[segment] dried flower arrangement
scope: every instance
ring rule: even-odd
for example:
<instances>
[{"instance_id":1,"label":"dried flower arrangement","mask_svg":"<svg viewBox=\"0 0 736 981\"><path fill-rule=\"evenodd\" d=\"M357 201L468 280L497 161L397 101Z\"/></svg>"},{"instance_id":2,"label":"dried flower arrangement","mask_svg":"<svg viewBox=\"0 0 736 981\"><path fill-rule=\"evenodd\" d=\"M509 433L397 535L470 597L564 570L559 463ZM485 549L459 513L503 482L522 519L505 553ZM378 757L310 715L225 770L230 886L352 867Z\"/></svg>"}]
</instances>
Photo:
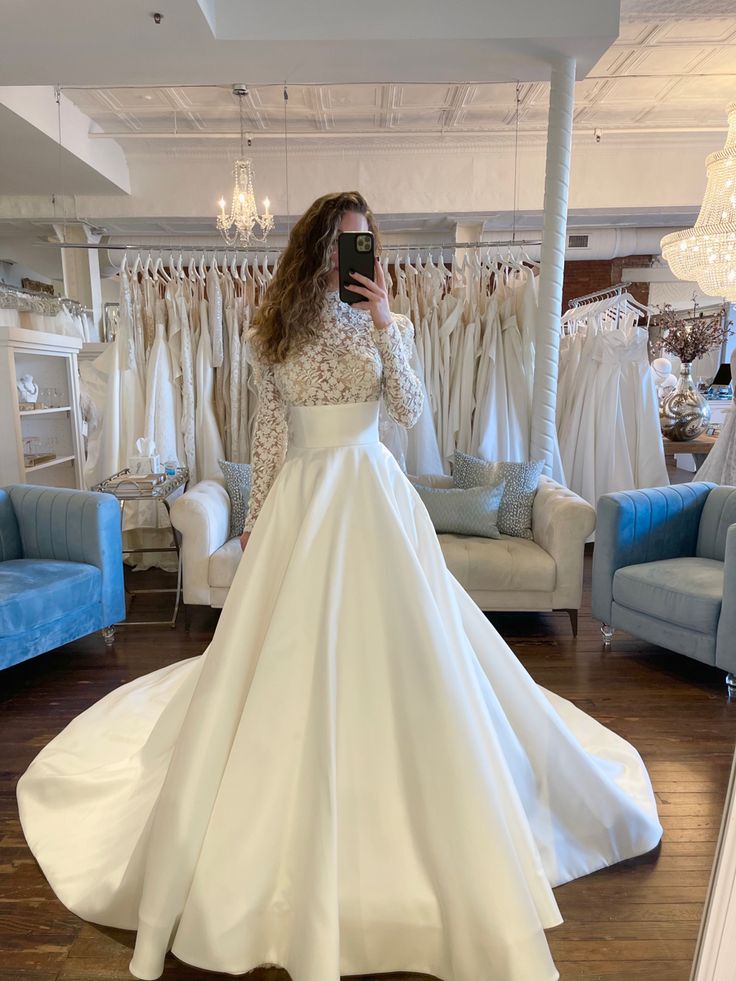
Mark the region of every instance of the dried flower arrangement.
<instances>
[{"instance_id":1,"label":"dried flower arrangement","mask_svg":"<svg viewBox=\"0 0 736 981\"><path fill-rule=\"evenodd\" d=\"M678 357L683 364L689 364L706 354L711 350L722 345L732 333L731 322L726 321L724 309L713 315L704 316L702 312L698 315L695 307L691 317L678 318L672 306L664 305L655 319L655 325L661 329L662 346L665 351Z\"/></svg>"}]
</instances>

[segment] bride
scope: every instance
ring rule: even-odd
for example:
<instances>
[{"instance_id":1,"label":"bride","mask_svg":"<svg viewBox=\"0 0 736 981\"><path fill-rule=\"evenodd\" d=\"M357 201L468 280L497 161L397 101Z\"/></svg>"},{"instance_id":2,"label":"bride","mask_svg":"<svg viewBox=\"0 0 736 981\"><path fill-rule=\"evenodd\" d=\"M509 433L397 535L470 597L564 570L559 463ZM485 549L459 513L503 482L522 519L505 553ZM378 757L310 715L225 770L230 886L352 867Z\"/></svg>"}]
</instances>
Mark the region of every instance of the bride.
<instances>
[{"instance_id":1,"label":"bride","mask_svg":"<svg viewBox=\"0 0 736 981\"><path fill-rule=\"evenodd\" d=\"M204 654L168 665L117 688L78 716L41 751L17 784L20 817L28 843L59 900L86 921L137 931L130 972L139 979L159 978L167 954L204 969L242 975L261 965L280 965L297 981L337 981L341 975L409 971L455 981L552 981L558 977L543 931L562 922L552 887L655 848L662 833L647 772L635 748L560 697L537 686L448 568L424 503L378 436L379 407L405 428L413 425L422 410L422 386L409 365L412 322L390 312L380 264L374 281L355 276L362 301L351 307L338 299L335 245L339 230L377 230L362 196L341 192L317 199L295 226L249 341L259 387L250 507L242 542L244 551L213 637Z\"/></svg>"}]
</instances>

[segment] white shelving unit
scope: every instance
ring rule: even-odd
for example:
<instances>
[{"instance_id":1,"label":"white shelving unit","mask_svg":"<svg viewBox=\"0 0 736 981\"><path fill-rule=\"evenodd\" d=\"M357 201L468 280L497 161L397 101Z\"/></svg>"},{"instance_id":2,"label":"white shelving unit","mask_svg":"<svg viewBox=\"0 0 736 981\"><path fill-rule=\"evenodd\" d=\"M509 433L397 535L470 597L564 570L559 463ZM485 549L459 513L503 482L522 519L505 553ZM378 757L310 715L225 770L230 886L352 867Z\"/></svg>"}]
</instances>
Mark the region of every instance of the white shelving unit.
<instances>
[{"instance_id":1,"label":"white shelving unit","mask_svg":"<svg viewBox=\"0 0 736 981\"><path fill-rule=\"evenodd\" d=\"M77 357L83 341L68 336L0 324L0 485L31 483L62 487L83 488L83 450ZM60 393L62 405L43 409L20 410L16 386L18 378L29 373L41 389L55 389ZM54 458L28 467L24 454L28 439L55 439Z\"/></svg>"}]
</instances>

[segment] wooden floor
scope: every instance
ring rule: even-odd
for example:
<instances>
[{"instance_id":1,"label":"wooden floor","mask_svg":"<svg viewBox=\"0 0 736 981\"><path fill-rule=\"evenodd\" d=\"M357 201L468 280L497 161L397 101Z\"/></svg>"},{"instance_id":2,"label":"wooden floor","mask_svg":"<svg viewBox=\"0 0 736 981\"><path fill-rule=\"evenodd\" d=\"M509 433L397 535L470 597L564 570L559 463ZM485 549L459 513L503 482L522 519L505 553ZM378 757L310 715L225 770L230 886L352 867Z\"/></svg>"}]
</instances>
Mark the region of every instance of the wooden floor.
<instances>
[{"instance_id":1,"label":"wooden floor","mask_svg":"<svg viewBox=\"0 0 736 981\"><path fill-rule=\"evenodd\" d=\"M587 587L579 635L574 641L566 615L498 615L491 619L537 681L567 698L635 744L649 767L666 833L659 852L583 878L555 890L565 923L547 934L562 981L636 981L687 981L716 843L736 730L736 706L726 700L722 673L617 634L612 653L602 653L598 626L589 615L589 591ZM97 981L126 978L135 934L91 925L71 914L54 896L25 844L17 816L14 788L17 779L37 753L69 720L110 690L148 671L203 651L216 624L216 612L195 607L189 635L182 626L123 628L113 651L106 651L98 634L0 673L0 694L0 981ZM231 978L193 969L168 955L164 979ZM288 981L286 971L260 968L247 976L253 981ZM380 975L385 980L420 975ZM161 612L169 598L157 597Z\"/></svg>"}]
</instances>

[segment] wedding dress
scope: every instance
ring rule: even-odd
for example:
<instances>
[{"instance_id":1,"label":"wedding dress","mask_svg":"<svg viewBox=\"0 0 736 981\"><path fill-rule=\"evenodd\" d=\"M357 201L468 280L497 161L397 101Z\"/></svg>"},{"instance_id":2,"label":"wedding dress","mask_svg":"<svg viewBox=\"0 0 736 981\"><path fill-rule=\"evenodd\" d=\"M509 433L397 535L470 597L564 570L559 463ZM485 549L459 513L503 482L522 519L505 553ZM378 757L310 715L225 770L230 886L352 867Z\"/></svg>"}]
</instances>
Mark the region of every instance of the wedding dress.
<instances>
[{"instance_id":1,"label":"wedding dress","mask_svg":"<svg viewBox=\"0 0 736 981\"><path fill-rule=\"evenodd\" d=\"M570 703L536 685L476 604L448 570L432 522L416 490L377 436L380 403L400 425L411 427L422 410L422 388L408 361L413 324L399 315L385 331L329 293L316 335L276 366L252 359L259 388L248 540L211 642L203 654L168 665L117 688L74 719L34 760L17 785L20 818L29 845L60 901L85 920L138 932L130 971L138 978L159 978L167 951L194 966L238 975L263 964L281 965L295 981L339 981L340 975L413 971L452 981L552 981L558 977L543 930L562 922L551 887L654 848L662 833L648 776L636 749Z\"/></svg>"},{"instance_id":2,"label":"wedding dress","mask_svg":"<svg viewBox=\"0 0 736 981\"><path fill-rule=\"evenodd\" d=\"M196 398L195 421L197 468L198 480L213 478L221 473L218 463L224 456L224 450L215 412L214 378L212 360L212 351L209 327L209 305L207 300L203 298L199 301L200 326L195 361L195 382Z\"/></svg>"},{"instance_id":3,"label":"wedding dress","mask_svg":"<svg viewBox=\"0 0 736 981\"><path fill-rule=\"evenodd\" d=\"M722 485L736 486L736 348L731 356L731 370L735 394L720 433L715 443L705 461L693 478L697 481L706 480Z\"/></svg>"}]
</instances>

